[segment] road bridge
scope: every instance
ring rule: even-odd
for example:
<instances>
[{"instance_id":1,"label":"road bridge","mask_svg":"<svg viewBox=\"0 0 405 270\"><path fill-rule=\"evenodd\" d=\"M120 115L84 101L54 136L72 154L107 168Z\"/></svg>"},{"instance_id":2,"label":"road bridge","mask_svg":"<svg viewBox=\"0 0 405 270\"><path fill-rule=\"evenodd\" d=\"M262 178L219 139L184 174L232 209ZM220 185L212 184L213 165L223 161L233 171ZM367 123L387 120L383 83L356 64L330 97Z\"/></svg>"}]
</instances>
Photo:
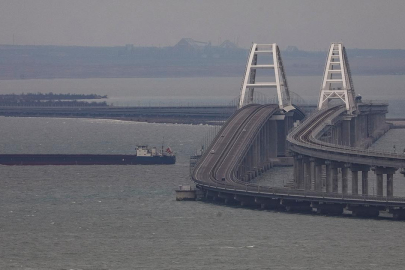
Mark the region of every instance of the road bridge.
<instances>
[{"instance_id":1,"label":"road bridge","mask_svg":"<svg viewBox=\"0 0 405 270\"><path fill-rule=\"evenodd\" d=\"M369 142L377 139L389 128L385 122L386 104L374 104L362 103L360 99L354 96L354 89L344 48L341 44L332 44L320 97L319 111L303 120L303 114L286 99L280 98L277 105L260 105L251 103L253 91L246 94L245 88L254 89L256 73L250 74L244 81L242 86L240 108L225 124L198 161L192 172L192 179L207 197L227 203L237 203L265 208L280 208L293 211L315 211L325 214L341 214L345 208L358 216L378 216L381 211L388 211L395 217L401 219L405 218L405 198L393 197L393 174L400 168L405 168L405 156L368 150ZM254 184L251 180L272 167L274 158L291 155L294 157L294 182L291 188L276 188ZM368 195L368 173L372 168L377 176L377 195ZM257 51L260 46L253 45L248 64L247 73L258 66L255 56L260 55ZM275 82L260 83L260 87L268 86L273 87L287 86L285 77ZM358 191L358 171L362 171L362 195ZM387 174L386 195L383 194L383 174ZM350 193L347 185L350 171L352 188ZM273 68L282 69L282 63L272 64ZM285 146L287 141L290 151L278 151ZM288 98L288 92L283 94L278 90L278 94ZM275 72L277 76L284 76L284 72ZM335 61L339 62L339 66L333 69L331 65L336 66ZM281 61L280 57L276 56L274 61ZM334 86L339 80L341 87ZM273 45L273 52L278 53ZM325 172L326 179L322 178ZM340 174L342 179L337 179Z\"/></svg>"}]
</instances>

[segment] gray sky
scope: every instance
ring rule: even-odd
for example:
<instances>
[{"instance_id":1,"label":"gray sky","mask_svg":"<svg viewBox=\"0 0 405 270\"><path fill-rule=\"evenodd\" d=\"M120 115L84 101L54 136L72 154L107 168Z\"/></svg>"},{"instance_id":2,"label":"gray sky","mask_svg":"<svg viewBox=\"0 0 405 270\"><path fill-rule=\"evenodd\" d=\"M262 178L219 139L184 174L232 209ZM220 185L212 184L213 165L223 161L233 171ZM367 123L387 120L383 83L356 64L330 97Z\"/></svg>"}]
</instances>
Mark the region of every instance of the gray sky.
<instances>
[{"instance_id":1,"label":"gray sky","mask_svg":"<svg viewBox=\"0 0 405 270\"><path fill-rule=\"evenodd\" d=\"M405 0L397 0L252 0L248 1L236 0L0 0L0 44L12 44L14 34L16 44L107 46L134 44L138 46L172 46L185 36L202 41L211 41L214 45L226 39L237 41L241 47L249 47L251 42L268 43L276 42L283 48L289 45L295 45L304 50L326 50L331 42L342 41L348 48L374 48L405 49Z\"/></svg>"}]
</instances>

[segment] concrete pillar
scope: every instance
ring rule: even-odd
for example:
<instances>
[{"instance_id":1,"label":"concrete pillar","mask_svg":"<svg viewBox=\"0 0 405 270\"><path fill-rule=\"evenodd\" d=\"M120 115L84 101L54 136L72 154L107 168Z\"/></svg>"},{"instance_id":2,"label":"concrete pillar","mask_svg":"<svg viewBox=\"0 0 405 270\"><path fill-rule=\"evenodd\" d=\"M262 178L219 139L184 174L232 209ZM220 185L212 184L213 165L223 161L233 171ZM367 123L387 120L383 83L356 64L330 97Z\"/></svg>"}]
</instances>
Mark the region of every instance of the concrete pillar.
<instances>
[{"instance_id":1,"label":"concrete pillar","mask_svg":"<svg viewBox=\"0 0 405 270\"><path fill-rule=\"evenodd\" d=\"M307 190L311 190L311 163L308 157L303 159L304 169L304 189Z\"/></svg>"},{"instance_id":2,"label":"concrete pillar","mask_svg":"<svg viewBox=\"0 0 405 270\"><path fill-rule=\"evenodd\" d=\"M294 164L296 167L295 171L296 173L296 188L301 189L305 188L304 187L304 172L303 159L301 155L300 155L293 157L295 158L295 162Z\"/></svg>"},{"instance_id":3,"label":"concrete pillar","mask_svg":"<svg viewBox=\"0 0 405 270\"><path fill-rule=\"evenodd\" d=\"M387 197L393 197L393 175L392 173L388 173L387 176Z\"/></svg>"},{"instance_id":4,"label":"concrete pillar","mask_svg":"<svg viewBox=\"0 0 405 270\"><path fill-rule=\"evenodd\" d=\"M348 175L349 169L348 165L344 164L346 165L342 167L342 194L347 194L348 192Z\"/></svg>"},{"instance_id":5,"label":"concrete pillar","mask_svg":"<svg viewBox=\"0 0 405 270\"><path fill-rule=\"evenodd\" d=\"M333 175L331 163L332 162L328 161L324 163L326 163L326 192L332 192L332 181Z\"/></svg>"},{"instance_id":6,"label":"concrete pillar","mask_svg":"<svg viewBox=\"0 0 405 270\"><path fill-rule=\"evenodd\" d=\"M332 175L332 192L334 193L338 193L338 167L333 164L332 165L332 169L331 167Z\"/></svg>"},{"instance_id":7,"label":"concrete pillar","mask_svg":"<svg viewBox=\"0 0 405 270\"><path fill-rule=\"evenodd\" d=\"M357 119L357 117L353 117L350 122L350 146L354 147L356 145L357 135L358 132L356 128L357 127L356 123Z\"/></svg>"},{"instance_id":8,"label":"concrete pillar","mask_svg":"<svg viewBox=\"0 0 405 270\"><path fill-rule=\"evenodd\" d=\"M352 176L351 174L352 182L352 194L354 195L358 195L358 171L352 171Z\"/></svg>"},{"instance_id":9,"label":"concrete pillar","mask_svg":"<svg viewBox=\"0 0 405 270\"><path fill-rule=\"evenodd\" d=\"M294 183L294 188L298 188L298 180L299 182L298 177L299 179L298 174L298 161L297 156L294 156L293 159L293 173L294 177L293 175Z\"/></svg>"},{"instance_id":10,"label":"concrete pillar","mask_svg":"<svg viewBox=\"0 0 405 270\"><path fill-rule=\"evenodd\" d=\"M338 163L336 163L331 161L327 161L325 162L326 166L326 192L331 192L338 193Z\"/></svg>"},{"instance_id":11,"label":"concrete pillar","mask_svg":"<svg viewBox=\"0 0 405 270\"><path fill-rule=\"evenodd\" d=\"M383 174L377 173L379 174L375 174L377 175L377 180L375 181L377 181L376 185L377 189L377 193L376 191L377 196L383 196Z\"/></svg>"},{"instance_id":12,"label":"concrete pillar","mask_svg":"<svg viewBox=\"0 0 405 270\"><path fill-rule=\"evenodd\" d=\"M387 173L387 185L386 190L387 188L387 197L392 197L393 195L393 175L397 169L388 167L389 168L376 167L375 172L377 176L377 196L384 196L383 183L383 175Z\"/></svg>"},{"instance_id":13,"label":"concrete pillar","mask_svg":"<svg viewBox=\"0 0 405 270\"><path fill-rule=\"evenodd\" d=\"M362 173L362 194L364 195L368 195L368 170L363 170Z\"/></svg>"},{"instance_id":14,"label":"concrete pillar","mask_svg":"<svg viewBox=\"0 0 405 270\"><path fill-rule=\"evenodd\" d=\"M313 183L312 185L313 182L315 186L315 184L316 172L315 162L315 159L313 158L309 158L310 166L310 185L311 189L315 189L315 187L314 185L312 188Z\"/></svg>"},{"instance_id":15,"label":"concrete pillar","mask_svg":"<svg viewBox=\"0 0 405 270\"><path fill-rule=\"evenodd\" d=\"M318 191L322 191L322 163L320 162L316 162L315 165L315 190Z\"/></svg>"}]
</instances>

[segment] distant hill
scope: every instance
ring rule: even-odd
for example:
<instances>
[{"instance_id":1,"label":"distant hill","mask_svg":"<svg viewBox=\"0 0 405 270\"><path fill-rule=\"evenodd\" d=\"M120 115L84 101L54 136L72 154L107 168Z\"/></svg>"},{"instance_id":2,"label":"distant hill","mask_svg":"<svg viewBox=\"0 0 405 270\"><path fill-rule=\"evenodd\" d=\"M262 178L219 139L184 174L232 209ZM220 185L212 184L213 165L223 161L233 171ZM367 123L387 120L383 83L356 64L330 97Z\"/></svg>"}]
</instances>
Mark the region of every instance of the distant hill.
<instances>
[{"instance_id":1,"label":"distant hill","mask_svg":"<svg viewBox=\"0 0 405 270\"><path fill-rule=\"evenodd\" d=\"M195 41L191 39L183 39L173 47L136 47L130 44L125 46L111 47L50 46L36 46L0 45L0 79L64 78L155 77L227 76L243 76L248 53L247 49L238 48L234 43L227 41L216 47L207 42ZM352 72L356 75L368 75L405 74L405 50L388 50L348 49L347 51ZM319 75L323 73L326 56L326 51L313 52L300 50L292 46L281 52L287 76L302 75Z\"/></svg>"}]
</instances>

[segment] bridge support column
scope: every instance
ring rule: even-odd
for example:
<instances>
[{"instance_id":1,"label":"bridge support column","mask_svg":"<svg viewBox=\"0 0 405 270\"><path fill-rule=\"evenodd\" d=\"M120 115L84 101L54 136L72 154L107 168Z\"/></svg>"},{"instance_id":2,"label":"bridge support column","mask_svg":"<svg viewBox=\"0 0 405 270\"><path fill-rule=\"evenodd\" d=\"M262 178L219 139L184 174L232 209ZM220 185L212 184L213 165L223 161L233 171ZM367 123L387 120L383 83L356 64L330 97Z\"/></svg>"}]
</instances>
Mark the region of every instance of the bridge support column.
<instances>
[{"instance_id":1,"label":"bridge support column","mask_svg":"<svg viewBox=\"0 0 405 270\"><path fill-rule=\"evenodd\" d=\"M368 171L370 170L366 169L368 170L362 170L362 195L368 195Z\"/></svg>"},{"instance_id":2,"label":"bridge support column","mask_svg":"<svg viewBox=\"0 0 405 270\"><path fill-rule=\"evenodd\" d=\"M387 173L387 185L386 187L387 191L387 197L392 197L393 195L393 175L396 171L398 169L394 168L390 168L376 167L375 172L377 176L377 196L384 196L383 185L383 175Z\"/></svg>"},{"instance_id":3,"label":"bridge support column","mask_svg":"<svg viewBox=\"0 0 405 270\"><path fill-rule=\"evenodd\" d=\"M294 174L295 188L299 189L303 189L304 183L304 174L303 157L300 155L296 155L294 158Z\"/></svg>"},{"instance_id":4,"label":"bridge support column","mask_svg":"<svg viewBox=\"0 0 405 270\"><path fill-rule=\"evenodd\" d=\"M387 197L393 197L393 175L392 173L388 173L387 176Z\"/></svg>"},{"instance_id":5,"label":"bridge support column","mask_svg":"<svg viewBox=\"0 0 405 270\"><path fill-rule=\"evenodd\" d=\"M337 164L333 162L329 161L326 161L326 192L332 192L337 193L338 191L338 177Z\"/></svg>"},{"instance_id":6,"label":"bridge support column","mask_svg":"<svg viewBox=\"0 0 405 270\"><path fill-rule=\"evenodd\" d=\"M376 186L377 190L376 195L379 196L383 196L383 174L377 173L377 177L376 182L377 180Z\"/></svg>"},{"instance_id":7,"label":"bridge support column","mask_svg":"<svg viewBox=\"0 0 405 270\"><path fill-rule=\"evenodd\" d=\"M318 159L315 163L315 190L318 191L322 191L322 169L323 163L319 160Z\"/></svg>"},{"instance_id":8,"label":"bridge support column","mask_svg":"<svg viewBox=\"0 0 405 270\"><path fill-rule=\"evenodd\" d=\"M390 173L388 173L387 176L387 197L393 197L394 195L394 174Z\"/></svg>"},{"instance_id":9,"label":"bridge support column","mask_svg":"<svg viewBox=\"0 0 405 270\"><path fill-rule=\"evenodd\" d=\"M332 166L332 192L334 193L338 193L338 167L334 166Z\"/></svg>"},{"instance_id":10,"label":"bridge support column","mask_svg":"<svg viewBox=\"0 0 405 270\"><path fill-rule=\"evenodd\" d=\"M332 188L331 189L332 175L332 168L330 162L331 161L327 161L325 162L326 164L326 192L331 192Z\"/></svg>"},{"instance_id":11,"label":"bridge support column","mask_svg":"<svg viewBox=\"0 0 405 270\"><path fill-rule=\"evenodd\" d=\"M348 176L349 168L350 164L344 164L344 166L342 168L342 194L347 194L348 192Z\"/></svg>"},{"instance_id":12,"label":"bridge support column","mask_svg":"<svg viewBox=\"0 0 405 270\"><path fill-rule=\"evenodd\" d=\"M316 170L316 166L315 159L313 158L309 158L310 168L310 189L315 189ZM312 183L314 183L314 187L312 187Z\"/></svg>"},{"instance_id":13,"label":"bridge support column","mask_svg":"<svg viewBox=\"0 0 405 270\"><path fill-rule=\"evenodd\" d=\"M308 157L307 157L303 159L304 183L304 189L307 190L311 190L311 163Z\"/></svg>"},{"instance_id":14,"label":"bridge support column","mask_svg":"<svg viewBox=\"0 0 405 270\"><path fill-rule=\"evenodd\" d=\"M354 195L358 195L358 171L351 170L353 171L350 172L352 172L351 176L352 182L352 194Z\"/></svg>"}]
</instances>

